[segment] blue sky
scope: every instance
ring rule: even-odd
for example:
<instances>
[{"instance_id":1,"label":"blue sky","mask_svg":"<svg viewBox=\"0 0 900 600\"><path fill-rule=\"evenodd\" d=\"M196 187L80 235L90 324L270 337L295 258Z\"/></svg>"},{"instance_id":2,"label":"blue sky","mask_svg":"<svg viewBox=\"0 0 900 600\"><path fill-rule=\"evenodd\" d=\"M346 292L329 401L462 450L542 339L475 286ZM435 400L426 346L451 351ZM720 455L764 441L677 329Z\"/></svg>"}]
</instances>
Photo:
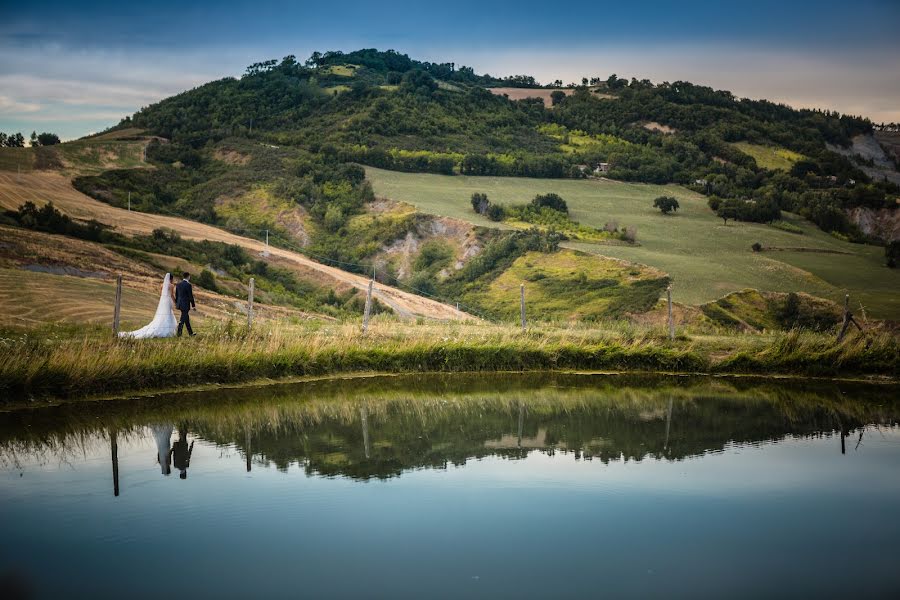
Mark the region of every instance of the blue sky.
<instances>
[{"instance_id":1,"label":"blue sky","mask_svg":"<svg viewBox=\"0 0 900 600\"><path fill-rule=\"evenodd\" d=\"M873 0L800 2L761 0L746 4L722 1L534 2L501 2L458 0L451 2L236 2L59 2L51 0L31 3L3 3L0 12L0 131L53 131L68 139L102 129L142 106L212 79L239 74L252 62L293 54L304 59L314 50L353 50L361 47L392 48L420 59L457 62L494 75L529 73L544 81L616 74L660 81L689 80L747 96L866 115L875 120L900 120L900 0Z\"/></svg>"}]
</instances>

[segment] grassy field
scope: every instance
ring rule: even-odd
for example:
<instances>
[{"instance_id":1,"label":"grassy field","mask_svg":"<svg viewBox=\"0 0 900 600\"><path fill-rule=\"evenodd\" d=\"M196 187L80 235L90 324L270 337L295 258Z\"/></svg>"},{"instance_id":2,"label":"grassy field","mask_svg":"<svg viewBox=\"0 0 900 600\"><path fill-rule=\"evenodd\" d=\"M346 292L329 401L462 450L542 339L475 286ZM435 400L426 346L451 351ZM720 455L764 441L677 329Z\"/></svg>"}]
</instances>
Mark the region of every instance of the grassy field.
<instances>
[{"instance_id":1,"label":"grassy field","mask_svg":"<svg viewBox=\"0 0 900 600\"><path fill-rule=\"evenodd\" d=\"M785 220L803 229L803 236L762 224L730 222L726 227L708 208L704 197L676 185L661 186L600 180L568 180L430 175L403 173L367 168L367 174L378 196L411 203L423 212L458 218L487 228L499 226L471 210L470 198L473 192L485 192L491 201L508 204L528 202L537 193L557 192L567 201L572 219L597 228L614 219L620 227L636 226L639 246L572 243L566 245L590 253L619 258L661 269L672 277L675 299L690 304L700 304L744 288L786 292L803 292L841 302L848 291L857 309L860 302L870 317L900 319L900 272L884 267L883 248L848 243L836 239L803 220L785 213ZM665 216L651 206L654 198L663 194L677 197L681 207L675 215ZM819 249L830 253L785 250L754 253L750 247L755 241L770 247Z\"/></svg>"},{"instance_id":2,"label":"grassy field","mask_svg":"<svg viewBox=\"0 0 900 600\"><path fill-rule=\"evenodd\" d=\"M794 163L801 159L806 158L803 155L785 148L765 146L746 142L738 142L731 145L746 154L754 158L758 166L766 169L775 170L790 170Z\"/></svg>"},{"instance_id":3,"label":"grassy field","mask_svg":"<svg viewBox=\"0 0 900 600\"><path fill-rule=\"evenodd\" d=\"M44 148L0 148L0 170L14 172L29 173L36 169L54 169L71 175L94 174L110 169L144 167L143 150L146 144L146 140L123 140L101 137L78 140Z\"/></svg>"},{"instance_id":4,"label":"grassy field","mask_svg":"<svg viewBox=\"0 0 900 600\"><path fill-rule=\"evenodd\" d=\"M273 378L371 372L450 372L564 370L623 370L679 372L798 374L827 376L874 374L897 376L900 371L900 349L897 338L883 333L865 337L854 334L837 347L833 336L793 331L785 334L702 337L681 337L670 343L659 328L640 328L620 323L591 327L581 324L571 327L536 326L524 333L517 327L468 322L434 324L410 323L380 316L373 320L368 335L361 335L359 324L313 322L256 327L251 333L241 326L224 325L197 338L115 341L105 328L31 331L27 333L0 334L0 397L10 402L30 397L77 396L209 384L219 384Z\"/></svg>"}]
</instances>

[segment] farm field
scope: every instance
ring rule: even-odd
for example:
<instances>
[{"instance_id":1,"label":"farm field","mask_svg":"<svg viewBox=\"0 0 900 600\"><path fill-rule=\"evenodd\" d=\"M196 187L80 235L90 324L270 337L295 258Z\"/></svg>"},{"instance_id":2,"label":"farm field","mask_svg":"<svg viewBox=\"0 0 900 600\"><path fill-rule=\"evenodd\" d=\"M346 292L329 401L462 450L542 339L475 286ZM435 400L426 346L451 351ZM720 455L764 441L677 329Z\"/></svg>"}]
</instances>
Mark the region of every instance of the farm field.
<instances>
[{"instance_id":1,"label":"farm field","mask_svg":"<svg viewBox=\"0 0 900 600\"><path fill-rule=\"evenodd\" d=\"M558 192L568 203L572 219L597 228L614 219L621 226L636 226L639 246L568 242L565 246L600 255L624 259L658 268L671 276L676 300L690 304L700 304L744 288L783 292L800 291L841 302L846 291L851 294L856 308L861 301L869 317L900 319L900 273L884 267L883 248L846 243L830 236L800 218L785 214L785 219L803 229L803 235L792 234L763 224L730 222L727 226L708 209L705 197L675 185L660 186L600 180L565 180L413 174L366 168L377 196L411 203L423 212L459 218L484 227L499 225L471 212L470 197L473 192L485 192L491 201L505 204L525 203L538 193ZM675 215L665 216L651 206L654 198L662 194L675 196L682 206ZM823 250L830 253L787 251L751 252L754 241L770 247Z\"/></svg>"}]
</instances>

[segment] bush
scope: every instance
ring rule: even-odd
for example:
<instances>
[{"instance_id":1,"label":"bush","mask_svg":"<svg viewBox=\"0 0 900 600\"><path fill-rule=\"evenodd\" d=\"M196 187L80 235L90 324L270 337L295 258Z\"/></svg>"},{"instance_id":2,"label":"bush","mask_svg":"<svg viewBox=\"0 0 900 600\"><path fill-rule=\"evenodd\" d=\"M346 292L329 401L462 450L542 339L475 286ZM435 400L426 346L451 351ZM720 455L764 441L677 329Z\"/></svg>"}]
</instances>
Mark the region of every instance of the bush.
<instances>
[{"instance_id":1,"label":"bush","mask_svg":"<svg viewBox=\"0 0 900 600\"><path fill-rule=\"evenodd\" d=\"M763 248L761 244L758 242L754 242L751 247L754 253L755 252L761 252Z\"/></svg>"},{"instance_id":2,"label":"bush","mask_svg":"<svg viewBox=\"0 0 900 600\"><path fill-rule=\"evenodd\" d=\"M898 263L900 263L900 240L895 240L888 243L885 247L885 251L886 263L889 268L897 268Z\"/></svg>"},{"instance_id":3,"label":"bush","mask_svg":"<svg viewBox=\"0 0 900 600\"><path fill-rule=\"evenodd\" d=\"M473 209L477 214L484 215L490 205L487 195L483 193L476 193L478 192L472 194L471 198L471 202Z\"/></svg>"},{"instance_id":4,"label":"bush","mask_svg":"<svg viewBox=\"0 0 900 600\"><path fill-rule=\"evenodd\" d=\"M532 200L531 204L538 209L545 207L563 213L568 214L568 210L566 202L557 194L553 193L547 193L549 194L538 195Z\"/></svg>"},{"instance_id":5,"label":"bush","mask_svg":"<svg viewBox=\"0 0 900 600\"><path fill-rule=\"evenodd\" d=\"M722 203L722 199L717 196L710 196L707 203L710 209L717 212Z\"/></svg>"},{"instance_id":6,"label":"bush","mask_svg":"<svg viewBox=\"0 0 900 600\"><path fill-rule=\"evenodd\" d=\"M485 212L485 216L492 221L498 222L504 220L506 212L502 205L494 204L490 204Z\"/></svg>"},{"instance_id":7,"label":"bush","mask_svg":"<svg viewBox=\"0 0 900 600\"><path fill-rule=\"evenodd\" d=\"M803 234L803 230L799 227L791 223L781 220L776 220L770 223L771 226L776 228L790 233L799 234Z\"/></svg>"},{"instance_id":8,"label":"bush","mask_svg":"<svg viewBox=\"0 0 900 600\"><path fill-rule=\"evenodd\" d=\"M198 286L209 291L217 292L218 290L215 275L211 271L204 269L197 278L195 282Z\"/></svg>"}]
</instances>

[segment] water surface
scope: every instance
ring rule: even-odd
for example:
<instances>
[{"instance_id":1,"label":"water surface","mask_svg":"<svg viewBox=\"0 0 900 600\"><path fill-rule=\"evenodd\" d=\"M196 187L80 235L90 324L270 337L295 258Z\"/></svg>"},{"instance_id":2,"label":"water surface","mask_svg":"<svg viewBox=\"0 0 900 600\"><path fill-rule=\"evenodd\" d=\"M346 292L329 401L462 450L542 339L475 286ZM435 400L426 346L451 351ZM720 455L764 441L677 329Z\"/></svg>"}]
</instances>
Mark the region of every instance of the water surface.
<instances>
[{"instance_id":1,"label":"water surface","mask_svg":"<svg viewBox=\"0 0 900 600\"><path fill-rule=\"evenodd\" d=\"M184 594L196 597L679 597L892 596L900 587L900 404L896 386L850 384L541 374L354 379L77 404L0 413L0 573L4 584L29 588L41 597L160 597Z\"/></svg>"}]
</instances>

